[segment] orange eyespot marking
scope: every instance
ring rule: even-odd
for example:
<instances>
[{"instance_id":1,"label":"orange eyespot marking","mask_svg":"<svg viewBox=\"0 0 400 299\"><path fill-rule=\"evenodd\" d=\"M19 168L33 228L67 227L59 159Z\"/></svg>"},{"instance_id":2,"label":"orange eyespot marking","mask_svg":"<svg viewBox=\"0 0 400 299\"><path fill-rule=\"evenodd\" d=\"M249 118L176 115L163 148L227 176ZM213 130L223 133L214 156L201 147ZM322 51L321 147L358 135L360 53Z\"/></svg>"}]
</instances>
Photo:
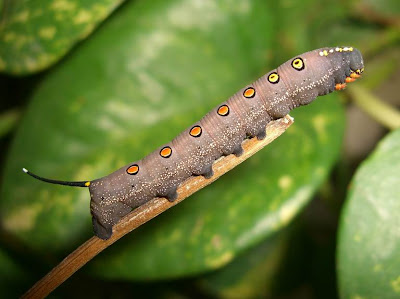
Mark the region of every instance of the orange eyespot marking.
<instances>
[{"instance_id":1,"label":"orange eyespot marking","mask_svg":"<svg viewBox=\"0 0 400 299\"><path fill-rule=\"evenodd\" d=\"M295 58L292 62L291 64L293 68L299 71L304 69L305 67L305 65L302 59L300 58Z\"/></svg>"},{"instance_id":2,"label":"orange eyespot marking","mask_svg":"<svg viewBox=\"0 0 400 299\"><path fill-rule=\"evenodd\" d=\"M135 164L131 165L131 166L127 168L126 172L131 175L135 175L137 174L139 170L139 166L136 164Z\"/></svg>"},{"instance_id":3,"label":"orange eyespot marking","mask_svg":"<svg viewBox=\"0 0 400 299\"><path fill-rule=\"evenodd\" d=\"M356 73L357 72L352 72L350 75L351 78L357 79L361 77L362 76Z\"/></svg>"},{"instance_id":4,"label":"orange eyespot marking","mask_svg":"<svg viewBox=\"0 0 400 299\"><path fill-rule=\"evenodd\" d=\"M345 81L346 83L350 83L356 81L356 79L351 77L346 77Z\"/></svg>"},{"instance_id":5,"label":"orange eyespot marking","mask_svg":"<svg viewBox=\"0 0 400 299\"><path fill-rule=\"evenodd\" d=\"M229 113L229 107L227 105L223 105L219 107L217 111L217 113L221 116L227 116Z\"/></svg>"},{"instance_id":6,"label":"orange eyespot marking","mask_svg":"<svg viewBox=\"0 0 400 299\"><path fill-rule=\"evenodd\" d=\"M346 83L340 84L342 83L339 83L335 85L335 89L337 90L341 90L345 89L346 85Z\"/></svg>"},{"instance_id":7,"label":"orange eyespot marking","mask_svg":"<svg viewBox=\"0 0 400 299\"><path fill-rule=\"evenodd\" d=\"M193 137L200 137L202 133L202 128L199 126L196 126L192 127L189 134Z\"/></svg>"},{"instance_id":8,"label":"orange eyespot marking","mask_svg":"<svg viewBox=\"0 0 400 299\"><path fill-rule=\"evenodd\" d=\"M168 146L167 146L163 148L162 148L160 152L161 157L165 158L169 158L170 157L172 153L172 149Z\"/></svg>"},{"instance_id":9,"label":"orange eyespot marking","mask_svg":"<svg viewBox=\"0 0 400 299\"><path fill-rule=\"evenodd\" d=\"M247 88L244 92L243 95L246 98L252 98L254 97L256 93L254 88L252 87Z\"/></svg>"},{"instance_id":10,"label":"orange eyespot marking","mask_svg":"<svg viewBox=\"0 0 400 299\"><path fill-rule=\"evenodd\" d=\"M271 83L275 84L279 82L279 75L275 72L271 73L268 77L268 81Z\"/></svg>"}]
</instances>

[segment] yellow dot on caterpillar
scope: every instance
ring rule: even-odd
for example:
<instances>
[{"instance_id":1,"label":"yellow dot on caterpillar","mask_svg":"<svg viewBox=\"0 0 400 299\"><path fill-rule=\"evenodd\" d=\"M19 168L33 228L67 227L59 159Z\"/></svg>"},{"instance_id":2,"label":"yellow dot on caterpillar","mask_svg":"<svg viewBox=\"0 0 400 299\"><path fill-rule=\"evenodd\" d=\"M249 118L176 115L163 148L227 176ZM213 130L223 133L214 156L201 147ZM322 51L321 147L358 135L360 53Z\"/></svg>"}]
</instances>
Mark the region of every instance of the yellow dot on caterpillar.
<instances>
[{"instance_id":1,"label":"yellow dot on caterpillar","mask_svg":"<svg viewBox=\"0 0 400 299\"><path fill-rule=\"evenodd\" d=\"M249 98L253 98L255 95L255 89L252 87L250 87L246 89L243 94L245 96L243 97Z\"/></svg>"},{"instance_id":2,"label":"yellow dot on caterpillar","mask_svg":"<svg viewBox=\"0 0 400 299\"><path fill-rule=\"evenodd\" d=\"M201 127L199 126L194 126L190 131L190 135L193 137L199 137L201 135L202 131Z\"/></svg>"},{"instance_id":3,"label":"yellow dot on caterpillar","mask_svg":"<svg viewBox=\"0 0 400 299\"><path fill-rule=\"evenodd\" d=\"M328 53L325 49L323 52L324 56L328 56Z\"/></svg>"},{"instance_id":4,"label":"yellow dot on caterpillar","mask_svg":"<svg viewBox=\"0 0 400 299\"><path fill-rule=\"evenodd\" d=\"M297 58L292 61L292 67L297 70L300 71L304 69L304 63L302 59L301 58Z\"/></svg>"},{"instance_id":5,"label":"yellow dot on caterpillar","mask_svg":"<svg viewBox=\"0 0 400 299\"><path fill-rule=\"evenodd\" d=\"M268 77L268 81L272 83L277 83L279 80L279 75L276 73L271 73Z\"/></svg>"},{"instance_id":6,"label":"yellow dot on caterpillar","mask_svg":"<svg viewBox=\"0 0 400 299\"><path fill-rule=\"evenodd\" d=\"M354 50L353 47L349 47L349 51L353 51Z\"/></svg>"},{"instance_id":7,"label":"yellow dot on caterpillar","mask_svg":"<svg viewBox=\"0 0 400 299\"><path fill-rule=\"evenodd\" d=\"M85 186L88 187L90 186L91 182L89 181L85 183Z\"/></svg>"},{"instance_id":8,"label":"yellow dot on caterpillar","mask_svg":"<svg viewBox=\"0 0 400 299\"><path fill-rule=\"evenodd\" d=\"M229 107L227 105L223 105L219 107L217 113L222 116L227 116L229 113Z\"/></svg>"},{"instance_id":9,"label":"yellow dot on caterpillar","mask_svg":"<svg viewBox=\"0 0 400 299\"><path fill-rule=\"evenodd\" d=\"M167 158L171 156L172 152L172 150L169 146L165 146L167 147L162 148L160 152L160 154L163 158Z\"/></svg>"},{"instance_id":10,"label":"yellow dot on caterpillar","mask_svg":"<svg viewBox=\"0 0 400 299\"><path fill-rule=\"evenodd\" d=\"M137 174L139 170L139 166L137 164L133 164L135 165L132 165L126 170L128 174L133 175Z\"/></svg>"}]
</instances>

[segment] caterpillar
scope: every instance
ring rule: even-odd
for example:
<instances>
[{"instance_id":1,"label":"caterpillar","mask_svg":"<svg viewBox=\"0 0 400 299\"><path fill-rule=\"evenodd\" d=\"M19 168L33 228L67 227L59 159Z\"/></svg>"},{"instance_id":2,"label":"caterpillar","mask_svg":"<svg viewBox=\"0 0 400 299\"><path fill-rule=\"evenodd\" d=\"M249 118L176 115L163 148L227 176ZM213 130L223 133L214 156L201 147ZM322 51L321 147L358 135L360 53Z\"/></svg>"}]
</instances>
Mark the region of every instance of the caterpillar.
<instances>
[{"instance_id":1,"label":"caterpillar","mask_svg":"<svg viewBox=\"0 0 400 299\"><path fill-rule=\"evenodd\" d=\"M269 122L283 117L296 107L309 104L318 96L324 95L344 88L346 84L359 78L364 70L363 58L359 50L352 47L336 47L332 48L323 48L304 53L289 60L257 80L241 89L227 100L213 109L200 120L185 130L170 142L161 146L141 160L133 162L104 177L90 181L80 181L74 182L49 179L37 175L24 168L23 171L35 178L49 183L89 188L91 200L90 205L94 234L101 239L110 239L113 225L134 209L155 197L164 197L171 201L177 199L177 189L180 184L191 176L203 176L209 179L213 174L212 165L220 156L232 154L239 156L243 153L242 143L246 138L255 137L261 140L266 137L266 126Z\"/></svg>"}]
</instances>

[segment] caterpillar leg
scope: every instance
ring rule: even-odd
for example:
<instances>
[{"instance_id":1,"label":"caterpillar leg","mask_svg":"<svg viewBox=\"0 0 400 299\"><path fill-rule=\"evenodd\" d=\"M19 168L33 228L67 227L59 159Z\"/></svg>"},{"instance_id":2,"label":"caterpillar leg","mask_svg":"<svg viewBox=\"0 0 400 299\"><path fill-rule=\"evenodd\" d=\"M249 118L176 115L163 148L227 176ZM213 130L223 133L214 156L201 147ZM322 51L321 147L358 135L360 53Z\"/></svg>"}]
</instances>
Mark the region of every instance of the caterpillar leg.
<instances>
[{"instance_id":1,"label":"caterpillar leg","mask_svg":"<svg viewBox=\"0 0 400 299\"><path fill-rule=\"evenodd\" d=\"M266 138L266 131L265 126L260 132L256 134L256 136L258 140L262 140Z\"/></svg>"},{"instance_id":2,"label":"caterpillar leg","mask_svg":"<svg viewBox=\"0 0 400 299\"><path fill-rule=\"evenodd\" d=\"M177 187L172 187L174 188L169 189L163 197L167 198L168 200L168 201L172 202L176 200L178 196L177 189Z\"/></svg>"},{"instance_id":3,"label":"caterpillar leg","mask_svg":"<svg viewBox=\"0 0 400 299\"><path fill-rule=\"evenodd\" d=\"M101 239L106 240L110 238L112 234L112 225L104 226L99 223L96 218L93 217L92 220L94 234Z\"/></svg>"},{"instance_id":4,"label":"caterpillar leg","mask_svg":"<svg viewBox=\"0 0 400 299\"><path fill-rule=\"evenodd\" d=\"M242 155L244 151L241 144L239 144L233 151L232 153L237 157L241 156Z\"/></svg>"},{"instance_id":5,"label":"caterpillar leg","mask_svg":"<svg viewBox=\"0 0 400 299\"><path fill-rule=\"evenodd\" d=\"M204 169L200 175L204 176L207 179L211 178L214 174L214 172L212 168L212 164L208 166L204 168Z\"/></svg>"},{"instance_id":6,"label":"caterpillar leg","mask_svg":"<svg viewBox=\"0 0 400 299\"><path fill-rule=\"evenodd\" d=\"M346 83L340 84L339 82L337 85L336 83L335 89L338 90L342 90L346 88Z\"/></svg>"}]
</instances>

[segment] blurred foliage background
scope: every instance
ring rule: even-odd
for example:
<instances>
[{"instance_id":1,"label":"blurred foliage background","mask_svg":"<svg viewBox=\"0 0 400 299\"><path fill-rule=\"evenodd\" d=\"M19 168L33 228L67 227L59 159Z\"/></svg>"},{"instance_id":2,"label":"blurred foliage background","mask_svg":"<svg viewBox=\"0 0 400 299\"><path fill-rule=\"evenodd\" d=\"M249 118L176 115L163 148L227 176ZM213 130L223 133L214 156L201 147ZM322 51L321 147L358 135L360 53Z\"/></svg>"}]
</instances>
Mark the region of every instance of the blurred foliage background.
<instances>
[{"instance_id":1,"label":"blurred foliage background","mask_svg":"<svg viewBox=\"0 0 400 299\"><path fill-rule=\"evenodd\" d=\"M97 297L204 298L399 298L400 294L400 119L398 109L400 102L400 4L395 0L328 1L196 0L103 0L97 1L67 0L2 0L0 4L0 142L1 146L0 235L0 296L9 298L21 295L68 254L92 235L87 190L43 184L23 174L20 168L25 167L46 177L69 180L90 180L106 175L121 166L138 159L169 140L239 89L295 55L320 47L342 45L356 46L364 54L365 70L363 77L344 91L319 98L311 105L293 110L294 125L275 142L213 184L131 233L99 255L53 293L52 297Z\"/></svg>"}]
</instances>

